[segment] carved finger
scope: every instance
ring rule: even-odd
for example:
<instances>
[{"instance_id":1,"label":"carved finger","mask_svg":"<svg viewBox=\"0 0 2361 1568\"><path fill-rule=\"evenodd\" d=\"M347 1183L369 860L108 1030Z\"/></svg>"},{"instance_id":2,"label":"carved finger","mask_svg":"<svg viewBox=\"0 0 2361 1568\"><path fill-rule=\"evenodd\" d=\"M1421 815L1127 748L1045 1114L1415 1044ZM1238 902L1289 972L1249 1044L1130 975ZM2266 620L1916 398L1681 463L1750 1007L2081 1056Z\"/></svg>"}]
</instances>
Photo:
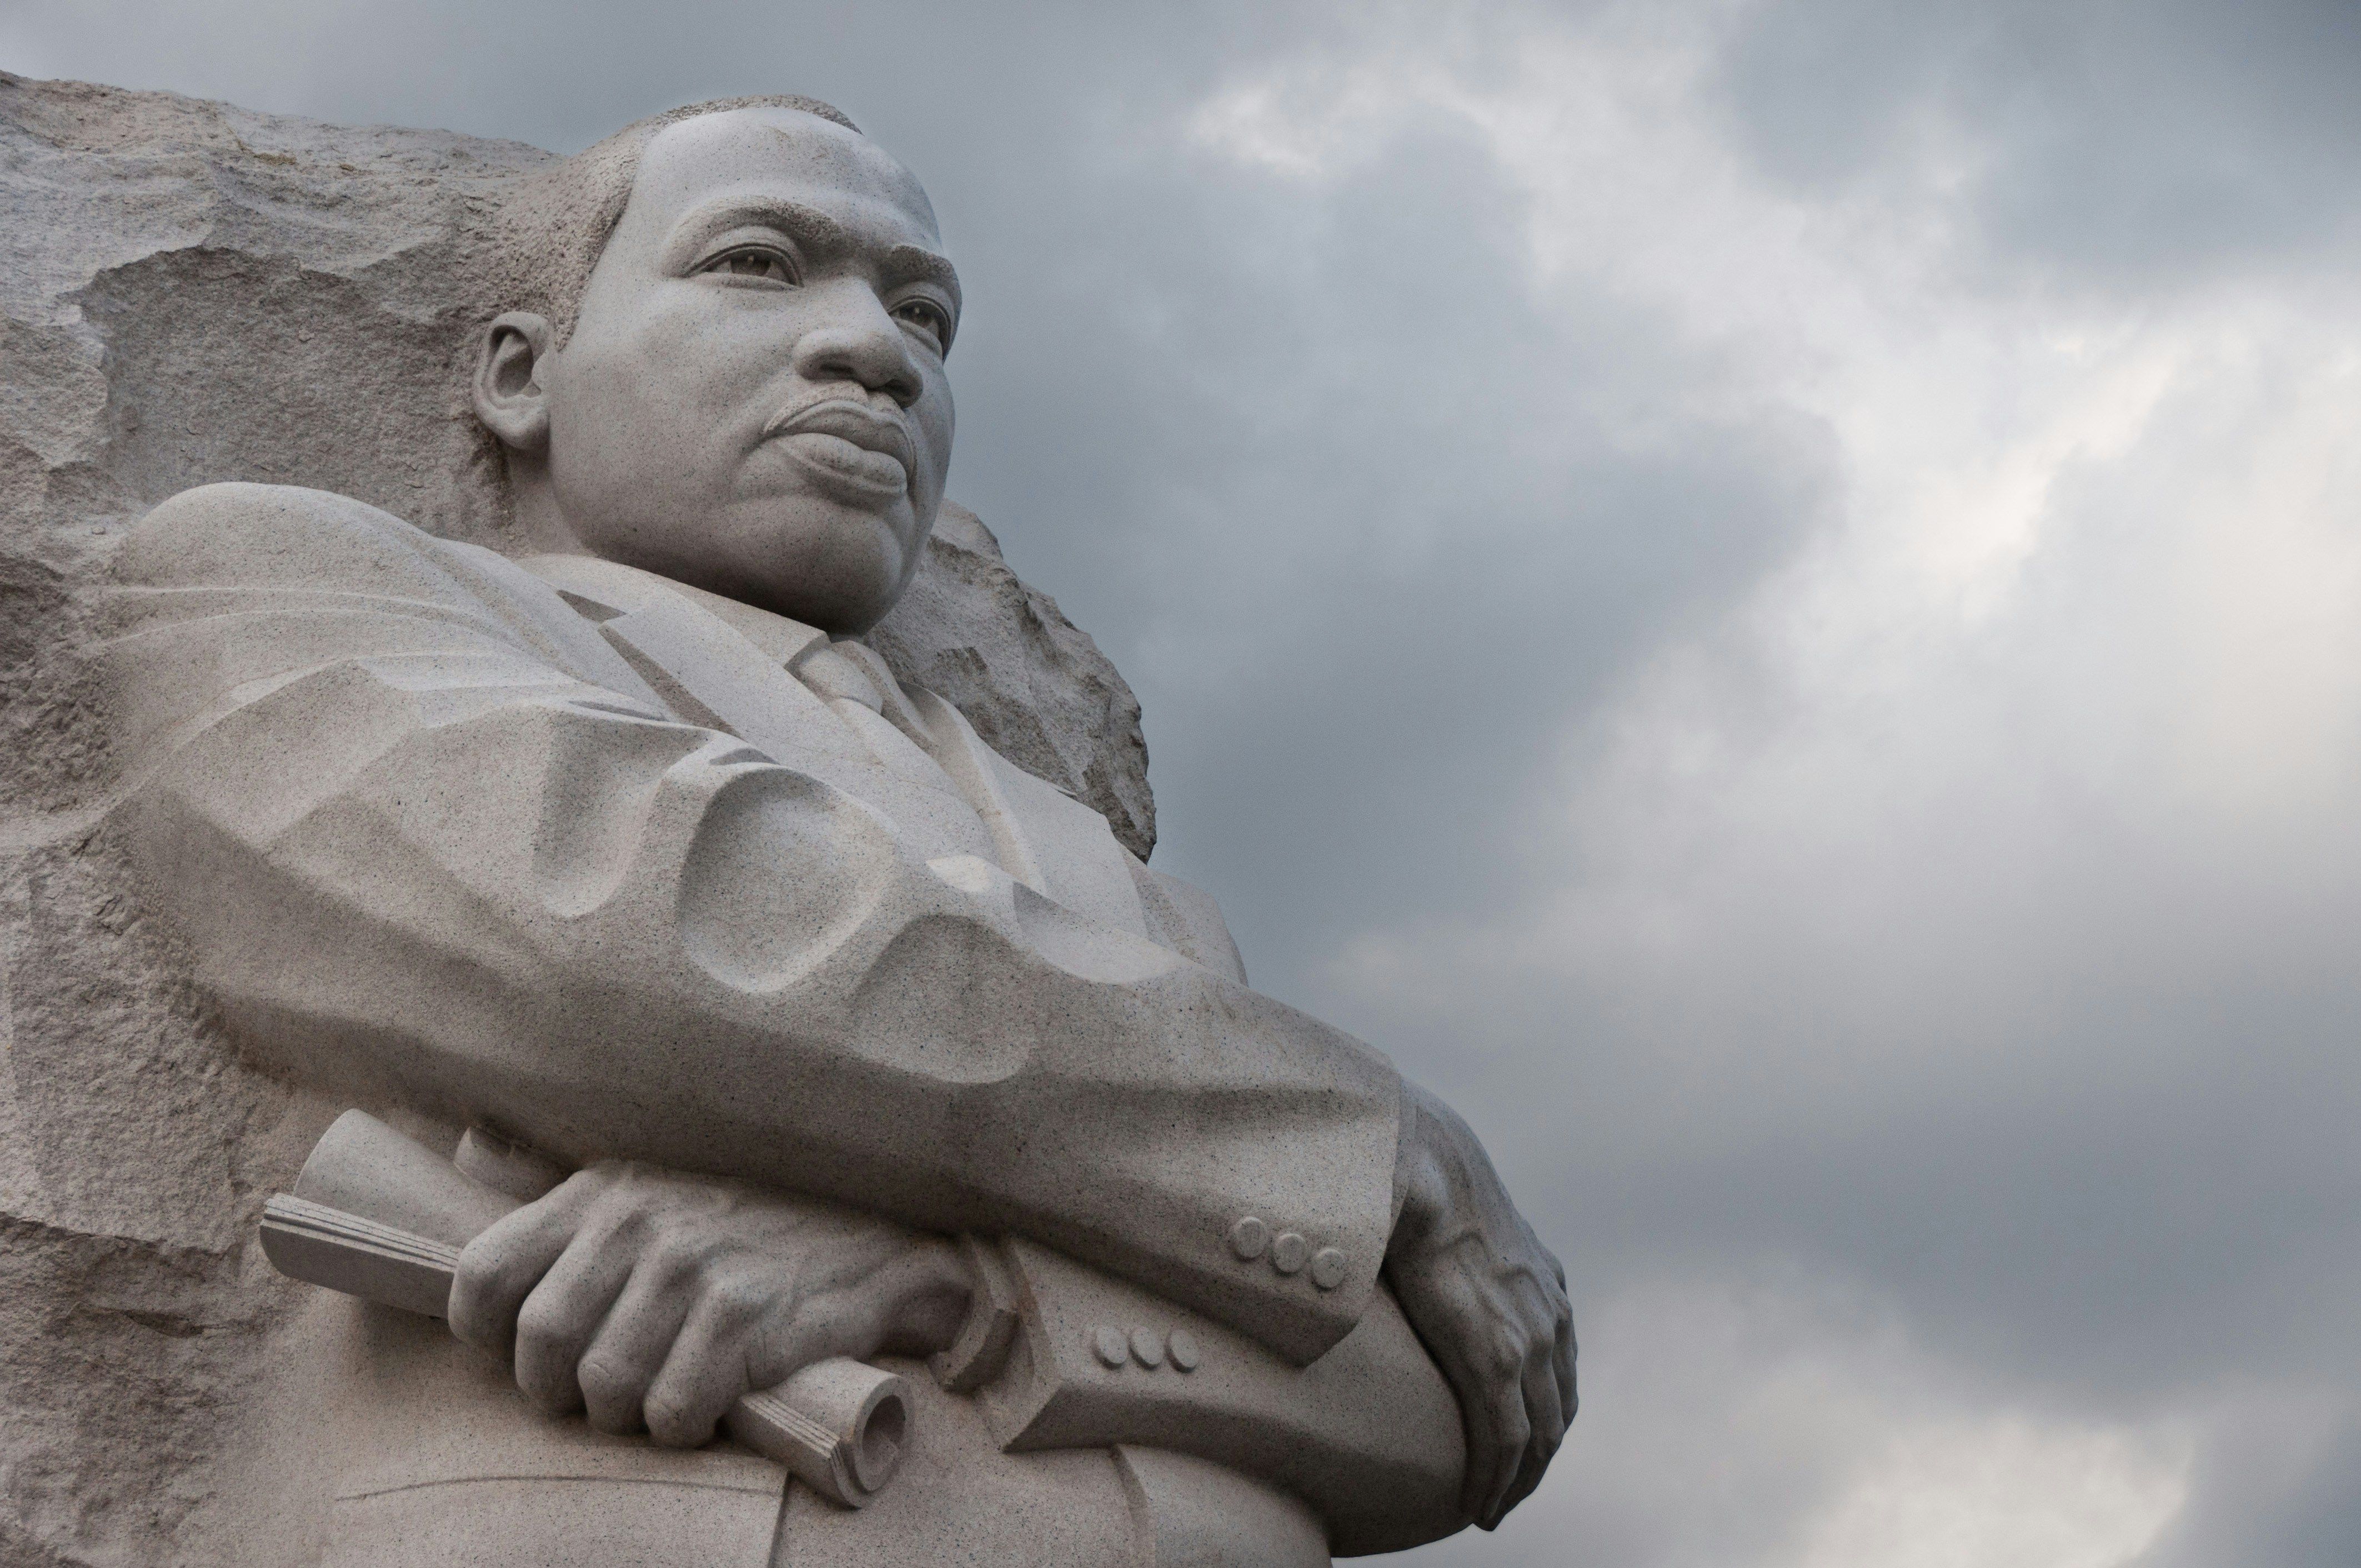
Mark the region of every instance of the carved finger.
<instances>
[{"instance_id":1,"label":"carved finger","mask_svg":"<svg viewBox=\"0 0 2361 1568\"><path fill-rule=\"evenodd\" d=\"M1461 1507L1466 1518L1477 1522L1485 1519L1489 1498L1499 1493L1517 1458L1516 1451L1503 1448L1499 1436L1502 1424L1499 1406L1503 1396L1498 1382L1471 1373L1469 1388L1460 1396L1467 1453L1466 1470L1463 1479ZM1460 1386L1458 1378L1453 1378L1455 1388Z\"/></svg>"},{"instance_id":2,"label":"carved finger","mask_svg":"<svg viewBox=\"0 0 2361 1568\"><path fill-rule=\"evenodd\" d=\"M511 1212L478 1235L460 1254L447 1309L451 1331L461 1340L507 1359L512 1354L520 1310L530 1293L563 1253L574 1234L575 1219L570 1208L544 1200Z\"/></svg>"},{"instance_id":3,"label":"carved finger","mask_svg":"<svg viewBox=\"0 0 2361 1568\"><path fill-rule=\"evenodd\" d=\"M1510 1493L1521 1473L1532 1431L1521 1380L1496 1380L1488 1392L1494 1460L1492 1473L1475 1519L1487 1530L1496 1528L1510 1505Z\"/></svg>"},{"instance_id":4,"label":"carved finger","mask_svg":"<svg viewBox=\"0 0 2361 1568\"><path fill-rule=\"evenodd\" d=\"M1566 1423L1554 1371L1554 1344L1537 1347L1537 1352L1529 1361L1522 1386L1530 1435L1499 1509L1502 1518L1525 1499L1540 1483L1565 1432Z\"/></svg>"},{"instance_id":5,"label":"carved finger","mask_svg":"<svg viewBox=\"0 0 2361 1568\"><path fill-rule=\"evenodd\" d=\"M1486 1367L1490 1316L1461 1270L1445 1257L1431 1254L1417 1266L1400 1268L1395 1277L1397 1294L1407 1316L1456 1397L1461 1410L1466 1453L1460 1504L1465 1518L1481 1519L1484 1501L1499 1488L1503 1470L1513 1459L1499 1453L1493 1407L1500 1397L1504 1379L1489 1375Z\"/></svg>"},{"instance_id":6,"label":"carved finger","mask_svg":"<svg viewBox=\"0 0 2361 1568\"><path fill-rule=\"evenodd\" d=\"M694 1277L652 1255L636 1267L579 1360L576 1372L590 1425L598 1431L623 1434L639 1429L643 1420L643 1403L695 1300Z\"/></svg>"},{"instance_id":7,"label":"carved finger","mask_svg":"<svg viewBox=\"0 0 2361 1568\"><path fill-rule=\"evenodd\" d=\"M721 1416L750 1387L749 1354L766 1311L777 1309L782 1292L763 1289L753 1281L732 1279L711 1284L692 1306L642 1403L650 1436L661 1444L689 1449L709 1441Z\"/></svg>"},{"instance_id":8,"label":"carved finger","mask_svg":"<svg viewBox=\"0 0 2361 1568\"><path fill-rule=\"evenodd\" d=\"M1560 1392L1561 1407L1568 1424L1574 1420L1579 1409L1576 1375L1577 1346L1570 1308L1561 1311L1557 1319L1553 1360Z\"/></svg>"},{"instance_id":9,"label":"carved finger","mask_svg":"<svg viewBox=\"0 0 2361 1568\"><path fill-rule=\"evenodd\" d=\"M543 1410L557 1415L583 1408L584 1398L577 1375L578 1362L630 1277L634 1261L631 1249L616 1245L609 1236L585 1234L577 1236L526 1299L517 1319L514 1369L518 1387Z\"/></svg>"}]
</instances>

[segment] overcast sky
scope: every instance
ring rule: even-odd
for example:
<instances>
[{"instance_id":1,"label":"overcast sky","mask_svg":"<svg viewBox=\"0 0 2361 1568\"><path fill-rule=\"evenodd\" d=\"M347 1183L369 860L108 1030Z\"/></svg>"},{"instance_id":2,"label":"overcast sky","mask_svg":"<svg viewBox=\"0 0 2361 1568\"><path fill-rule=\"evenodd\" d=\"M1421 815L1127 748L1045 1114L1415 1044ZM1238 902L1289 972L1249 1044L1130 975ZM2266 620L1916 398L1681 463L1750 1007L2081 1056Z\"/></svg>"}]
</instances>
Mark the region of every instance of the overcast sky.
<instances>
[{"instance_id":1,"label":"overcast sky","mask_svg":"<svg viewBox=\"0 0 2361 1568\"><path fill-rule=\"evenodd\" d=\"M573 150L647 111L719 93L796 90L837 102L927 182L967 287L952 488L1126 671L1145 703L1167 867L1219 894L1259 984L1367 1036L1466 1111L1571 1276L1583 1345L1584 1413L1547 1484L1504 1529L1411 1554L1417 1568L2310 1568L2361 1563L2361 7L2351 1L1290 5L258 3L0 4L0 64L334 119L444 126Z\"/></svg>"}]
</instances>

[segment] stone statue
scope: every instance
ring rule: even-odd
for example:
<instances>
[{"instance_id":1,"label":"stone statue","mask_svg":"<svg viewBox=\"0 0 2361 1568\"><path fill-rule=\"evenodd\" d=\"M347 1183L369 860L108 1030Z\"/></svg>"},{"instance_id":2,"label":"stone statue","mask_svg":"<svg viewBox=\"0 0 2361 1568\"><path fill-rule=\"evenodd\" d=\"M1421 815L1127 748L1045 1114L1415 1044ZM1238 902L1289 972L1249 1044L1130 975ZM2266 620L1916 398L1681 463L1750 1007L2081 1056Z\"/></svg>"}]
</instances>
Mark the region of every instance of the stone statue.
<instances>
[{"instance_id":1,"label":"stone statue","mask_svg":"<svg viewBox=\"0 0 2361 1568\"><path fill-rule=\"evenodd\" d=\"M291 1532L333 1563L1308 1564L1494 1524L1538 1483L1576 1408L1565 1282L1462 1121L1364 1045L1253 991L1213 900L1143 862L1101 813L1003 757L950 700L903 680L865 640L911 584L941 506L954 427L947 366L963 302L918 181L829 106L783 97L675 110L504 185L488 201L467 402L506 474L515 522L501 551L436 536L364 501L293 485L211 483L156 505L115 548L102 628L113 763L125 782L110 819L212 1015L269 1075L390 1119L502 1201L457 1252L447 1323L308 1291L269 1397L318 1523ZM716 1431L738 1401L837 1356L902 1369L912 1406L901 1475L864 1508L838 1507Z\"/></svg>"}]
</instances>

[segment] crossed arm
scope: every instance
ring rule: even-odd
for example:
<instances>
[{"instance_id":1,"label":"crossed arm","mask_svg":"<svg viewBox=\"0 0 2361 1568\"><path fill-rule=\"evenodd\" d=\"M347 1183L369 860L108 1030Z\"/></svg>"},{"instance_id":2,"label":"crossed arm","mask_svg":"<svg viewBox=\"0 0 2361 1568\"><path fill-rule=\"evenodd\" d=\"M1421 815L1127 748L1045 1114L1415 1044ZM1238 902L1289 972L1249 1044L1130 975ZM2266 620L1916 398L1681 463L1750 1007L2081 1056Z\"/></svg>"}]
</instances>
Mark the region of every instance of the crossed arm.
<instances>
[{"instance_id":1,"label":"crossed arm","mask_svg":"<svg viewBox=\"0 0 2361 1568\"><path fill-rule=\"evenodd\" d=\"M620 1434L644 1429L662 1444L701 1445L733 1400L826 1356L925 1355L950 1346L968 1310L969 1280L946 1240L834 1204L628 1163L602 1162L490 1229L463 1254L449 1313L456 1333L512 1364L520 1388L552 1415L584 1410L594 1428ZM1412 1090L1424 1128L1409 1132L1408 1192L1386 1265L1393 1290L1461 1398L1469 1461L1461 1483L1461 1517L1492 1526L1538 1484L1575 1411L1571 1322L1556 1264L1507 1202L1471 1135L1444 1106Z\"/></svg>"},{"instance_id":2,"label":"crossed arm","mask_svg":"<svg viewBox=\"0 0 2361 1568\"><path fill-rule=\"evenodd\" d=\"M125 547L117 643L129 779L124 818L152 887L192 940L201 978L247 1046L324 1085L496 1124L580 1162L627 1157L722 1179L696 1190L590 1173L504 1227L469 1332L517 1348L521 1379L617 1420L632 1402L658 1436L694 1439L713 1388L666 1383L652 1345L741 1335L737 1353L689 1357L746 1379L796 1356L907 1347L939 1334L959 1295L917 1231L1016 1230L1229 1322L1300 1361L1322 1353L1356 1321L1381 1266L1463 1401L1470 1435L1469 1514L1488 1523L1536 1480L1572 1407L1563 1285L1463 1126L1356 1041L1139 939L1085 928L1046 901L982 895L937 873L815 756L769 756L679 720L545 589L487 554L436 543L380 512L319 493L218 486L159 507ZM1345 1256L1333 1289L1235 1259L1222 1239L1249 1212ZM764 1197L730 1178L817 1201Z\"/></svg>"}]
</instances>

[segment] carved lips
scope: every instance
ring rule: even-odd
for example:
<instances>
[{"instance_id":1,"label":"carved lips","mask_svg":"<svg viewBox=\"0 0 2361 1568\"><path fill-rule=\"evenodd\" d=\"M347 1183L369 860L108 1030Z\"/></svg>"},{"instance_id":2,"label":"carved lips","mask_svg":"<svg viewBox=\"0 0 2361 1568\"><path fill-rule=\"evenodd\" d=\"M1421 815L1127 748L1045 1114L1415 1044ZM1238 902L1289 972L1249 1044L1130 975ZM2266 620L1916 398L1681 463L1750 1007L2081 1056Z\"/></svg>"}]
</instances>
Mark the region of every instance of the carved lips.
<instances>
[{"instance_id":1,"label":"carved lips","mask_svg":"<svg viewBox=\"0 0 2361 1568\"><path fill-rule=\"evenodd\" d=\"M916 455L910 435L902 419L847 398L833 398L813 404L782 411L764 426L764 440L776 439L821 488L850 503L873 506L906 494L915 471Z\"/></svg>"}]
</instances>

